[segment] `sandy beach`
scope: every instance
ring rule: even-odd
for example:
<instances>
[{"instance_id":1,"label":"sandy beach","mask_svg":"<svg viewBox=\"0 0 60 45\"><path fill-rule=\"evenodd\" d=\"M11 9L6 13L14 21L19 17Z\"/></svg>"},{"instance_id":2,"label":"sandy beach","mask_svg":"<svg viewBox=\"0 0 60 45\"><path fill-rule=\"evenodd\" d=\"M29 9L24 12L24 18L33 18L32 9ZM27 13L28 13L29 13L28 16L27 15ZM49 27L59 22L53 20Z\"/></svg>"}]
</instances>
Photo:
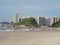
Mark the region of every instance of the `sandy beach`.
<instances>
[{"instance_id":1,"label":"sandy beach","mask_svg":"<svg viewBox=\"0 0 60 45\"><path fill-rule=\"evenodd\" d=\"M0 33L0 45L60 45L60 32L2 32L4 33Z\"/></svg>"}]
</instances>

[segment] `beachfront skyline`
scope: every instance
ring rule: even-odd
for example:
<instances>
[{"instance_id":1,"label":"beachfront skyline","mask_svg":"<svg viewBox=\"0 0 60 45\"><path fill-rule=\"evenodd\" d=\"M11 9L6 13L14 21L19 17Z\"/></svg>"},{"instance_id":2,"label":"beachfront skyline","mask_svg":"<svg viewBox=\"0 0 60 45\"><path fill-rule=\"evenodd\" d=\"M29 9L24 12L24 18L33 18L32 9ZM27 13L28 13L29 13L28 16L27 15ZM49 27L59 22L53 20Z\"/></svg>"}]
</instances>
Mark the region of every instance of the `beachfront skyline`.
<instances>
[{"instance_id":1,"label":"beachfront skyline","mask_svg":"<svg viewBox=\"0 0 60 45\"><path fill-rule=\"evenodd\" d=\"M20 16L36 16L34 17L38 16L42 16L51 17L55 16L60 17L60 0L0 0L0 21L11 21L12 19L13 12L14 13L17 11L18 12Z\"/></svg>"}]
</instances>

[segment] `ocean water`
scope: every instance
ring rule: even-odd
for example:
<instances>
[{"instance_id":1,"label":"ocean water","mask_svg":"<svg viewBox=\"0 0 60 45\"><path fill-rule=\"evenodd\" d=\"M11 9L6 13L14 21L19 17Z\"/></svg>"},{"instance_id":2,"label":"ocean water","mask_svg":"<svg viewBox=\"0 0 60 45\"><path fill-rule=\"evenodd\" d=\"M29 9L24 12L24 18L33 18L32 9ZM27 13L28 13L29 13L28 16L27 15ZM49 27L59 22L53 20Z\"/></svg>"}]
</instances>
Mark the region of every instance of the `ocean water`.
<instances>
[{"instance_id":1,"label":"ocean water","mask_svg":"<svg viewBox=\"0 0 60 45\"><path fill-rule=\"evenodd\" d=\"M0 32L12 32L13 31L12 28L8 27L0 27Z\"/></svg>"}]
</instances>

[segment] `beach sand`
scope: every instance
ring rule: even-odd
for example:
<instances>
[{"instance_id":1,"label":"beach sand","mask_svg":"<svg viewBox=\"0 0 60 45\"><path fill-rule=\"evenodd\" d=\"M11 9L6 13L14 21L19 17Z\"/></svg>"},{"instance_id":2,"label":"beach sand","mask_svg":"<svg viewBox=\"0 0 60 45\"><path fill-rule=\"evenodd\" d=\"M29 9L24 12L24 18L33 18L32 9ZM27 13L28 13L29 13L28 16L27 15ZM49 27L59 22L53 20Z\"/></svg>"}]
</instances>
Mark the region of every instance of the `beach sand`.
<instances>
[{"instance_id":1,"label":"beach sand","mask_svg":"<svg viewBox=\"0 0 60 45\"><path fill-rule=\"evenodd\" d=\"M0 33L0 45L60 45L60 32L2 32L4 33Z\"/></svg>"}]
</instances>

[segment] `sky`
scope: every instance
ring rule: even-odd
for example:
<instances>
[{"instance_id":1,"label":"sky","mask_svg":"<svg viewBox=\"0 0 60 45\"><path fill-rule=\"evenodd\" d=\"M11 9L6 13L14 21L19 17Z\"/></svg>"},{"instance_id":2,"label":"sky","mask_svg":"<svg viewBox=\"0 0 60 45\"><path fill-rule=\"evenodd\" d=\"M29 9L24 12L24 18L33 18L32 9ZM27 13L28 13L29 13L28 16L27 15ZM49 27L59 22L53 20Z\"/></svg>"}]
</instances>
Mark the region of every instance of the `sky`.
<instances>
[{"instance_id":1,"label":"sky","mask_svg":"<svg viewBox=\"0 0 60 45\"><path fill-rule=\"evenodd\" d=\"M0 22L5 21L11 21L14 13L18 12L18 13L20 17L25 16L31 16L36 17L41 16L50 17L54 17L55 16L60 17L60 0L0 0Z\"/></svg>"}]
</instances>

